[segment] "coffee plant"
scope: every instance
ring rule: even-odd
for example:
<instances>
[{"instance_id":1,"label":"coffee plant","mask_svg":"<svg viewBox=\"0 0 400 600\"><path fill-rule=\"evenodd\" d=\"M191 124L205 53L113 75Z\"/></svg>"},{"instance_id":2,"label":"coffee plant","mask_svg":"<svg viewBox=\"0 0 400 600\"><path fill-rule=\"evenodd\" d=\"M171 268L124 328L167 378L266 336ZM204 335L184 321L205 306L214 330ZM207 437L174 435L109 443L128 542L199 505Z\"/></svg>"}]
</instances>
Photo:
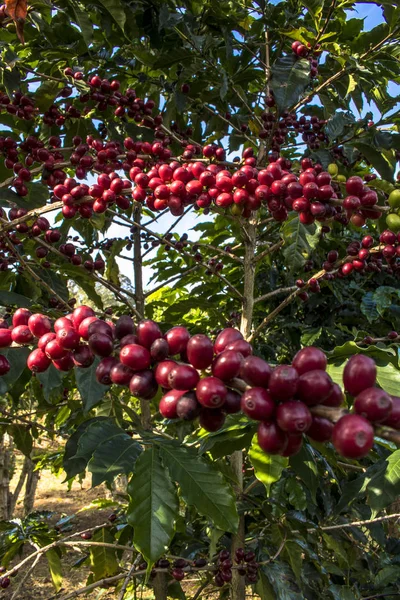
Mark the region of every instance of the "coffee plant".
<instances>
[{"instance_id":1,"label":"coffee plant","mask_svg":"<svg viewBox=\"0 0 400 600\"><path fill-rule=\"evenodd\" d=\"M28 588L38 562L47 560L56 596L62 600L103 592L128 600L147 588L157 600L213 597L243 600L249 593L266 600L353 600L400 597L399 493L400 489L400 310L400 212L399 7L394 0L368 3L376 21L372 27L357 13L365 6L351 0L213 1L55 0L7 0L0 8L0 394L1 430L28 459L44 435L59 444L59 451L36 458L36 467L64 471L67 486L91 473L92 485L112 488L117 477L124 487L106 523L72 533L69 517L54 523L49 512L33 512L14 520L7 493L1 487L0 586L12 599ZM76 564L90 571L87 581L71 592L64 589L66 551L79 553Z\"/></svg>"}]
</instances>

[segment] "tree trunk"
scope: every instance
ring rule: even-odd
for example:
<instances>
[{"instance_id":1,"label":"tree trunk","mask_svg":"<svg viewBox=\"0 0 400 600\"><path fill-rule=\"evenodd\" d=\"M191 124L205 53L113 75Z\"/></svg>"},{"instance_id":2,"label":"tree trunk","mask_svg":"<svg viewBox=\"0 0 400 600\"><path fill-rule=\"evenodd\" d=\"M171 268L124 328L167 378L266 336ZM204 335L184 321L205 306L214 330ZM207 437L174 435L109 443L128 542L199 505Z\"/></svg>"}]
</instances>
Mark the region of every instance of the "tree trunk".
<instances>
[{"instance_id":1,"label":"tree trunk","mask_svg":"<svg viewBox=\"0 0 400 600\"><path fill-rule=\"evenodd\" d=\"M19 479L14 491L10 496L9 505L9 513L11 519L14 514L15 508L17 503L23 487L28 473L30 459L27 457L25 457Z\"/></svg>"},{"instance_id":2,"label":"tree trunk","mask_svg":"<svg viewBox=\"0 0 400 600\"><path fill-rule=\"evenodd\" d=\"M245 246L244 267L244 276L243 303L240 330L246 340L251 333L253 315L254 301L255 268L254 261L256 242L256 221L252 218L246 226L244 242ZM238 483L235 490L238 498L239 499L243 491L243 451L237 451L231 455L230 460L232 468L236 476ZM238 570L233 570L232 585L232 600L245 600L245 581L243 576L239 575ZM237 548L243 548L245 543L245 529L244 516L240 515L238 533L232 539L232 555Z\"/></svg>"},{"instance_id":3,"label":"tree trunk","mask_svg":"<svg viewBox=\"0 0 400 600\"><path fill-rule=\"evenodd\" d=\"M34 507L35 497L37 487L40 476L38 471L34 471L34 464L32 460L26 459L29 461L27 467L27 476L25 492L24 501L24 515L26 516L32 512Z\"/></svg>"},{"instance_id":4,"label":"tree trunk","mask_svg":"<svg viewBox=\"0 0 400 600\"><path fill-rule=\"evenodd\" d=\"M8 520L10 517L10 470L11 457L8 437L5 433L1 438L0 445L0 520Z\"/></svg>"}]
</instances>

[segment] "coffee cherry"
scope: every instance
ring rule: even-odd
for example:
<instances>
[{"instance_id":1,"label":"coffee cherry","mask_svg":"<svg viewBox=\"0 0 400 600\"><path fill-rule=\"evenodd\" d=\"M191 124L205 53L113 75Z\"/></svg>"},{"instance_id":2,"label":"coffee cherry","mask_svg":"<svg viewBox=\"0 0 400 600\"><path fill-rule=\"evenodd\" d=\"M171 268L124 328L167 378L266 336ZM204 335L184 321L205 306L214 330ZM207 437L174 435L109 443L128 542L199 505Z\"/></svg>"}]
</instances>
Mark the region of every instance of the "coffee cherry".
<instances>
[{"instance_id":1,"label":"coffee cherry","mask_svg":"<svg viewBox=\"0 0 400 600\"><path fill-rule=\"evenodd\" d=\"M381 424L391 427L395 429L400 429L400 397L391 396L392 402L392 409L389 415Z\"/></svg>"},{"instance_id":2,"label":"coffee cherry","mask_svg":"<svg viewBox=\"0 0 400 600\"><path fill-rule=\"evenodd\" d=\"M234 340L236 341L230 343L226 346L225 350L232 350L239 353L244 357L246 357L252 355L253 350L251 344L250 344L244 340Z\"/></svg>"},{"instance_id":3,"label":"coffee cherry","mask_svg":"<svg viewBox=\"0 0 400 600\"><path fill-rule=\"evenodd\" d=\"M28 326L31 332L35 337L39 338L45 334L51 331L51 322L49 318L44 315L36 313L31 316L28 321Z\"/></svg>"},{"instance_id":4,"label":"coffee cherry","mask_svg":"<svg viewBox=\"0 0 400 600\"><path fill-rule=\"evenodd\" d=\"M287 457L293 456L297 454L301 450L303 442L303 436L300 434L288 434L287 440L287 444L285 448L281 453L282 456Z\"/></svg>"},{"instance_id":5,"label":"coffee cherry","mask_svg":"<svg viewBox=\"0 0 400 600\"><path fill-rule=\"evenodd\" d=\"M186 351L188 360L192 365L196 369L202 370L207 368L211 365L213 358L213 345L210 339L205 334L197 334L190 338L187 344Z\"/></svg>"},{"instance_id":6,"label":"coffee cherry","mask_svg":"<svg viewBox=\"0 0 400 600\"><path fill-rule=\"evenodd\" d=\"M118 320L115 325L115 336L117 339L121 339L128 335L135 333L135 326L132 318L127 315L122 315Z\"/></svg>"},{"instance_id":7,"label":"coffee cherry","mask_svg":"<svg viewBox=\"0 0 400 600\"><path fill-rule=\"evenodd\" d=\"M28 309L24 308L18 308L13 315L12 320L12 324L13 328L14 328L20 325L28 325L29 318L31 317L32 313Z\"/></svg>"},{"instance_id":8,"label":"coffee cherry","mask_svg":"<svg viewBox=\"0 0 400 600\"><path fill-rule=\"evenodd\" d=\"M203 558L199 558L194 561L194 566L197 568L202 568L206 566L207 564L207 560Z\"/></svg>"},{"instance_id":9,"label":"coffee cherry","mask_svg":"<svg viewBox=\"0 0 400 600\"><path fill-rule=\"evenodd\" d=\"M223 425L225 421L225 415L222 410L218 409L205 408L203 407L200 412L199 421L200 426L206 430L210 432L214 432L220 429Z\"/></svg>"},{"instance_id":10,"label":"coffee cherry","mask_svg":"<svg viewBox=\"0 0 400 600\"><path fill-rule=\"evenodd\" d=\"M113 330L109 323L99 319L92 321L88 326L88 331L89 337L95 334L99 334L107 336L112 340L114 336ZM82 326L86 322L86 318L82 323Z\"/></svg>"},{"instance_id":11,"label":"coffee cherry","mask_svg":"<svg viewBox=\"0 0 400 600\"><path fill-rule=\"evenodd\" d=\"M160 400L159 407L159 411L164 418L170 419L174 419L178 417L177 412L177 404L179 399L185 392L177 390L169 390Z\"/></svg>"},{"instance_id":12,"label":"coffee cherry","mask_svg":"<svg viewBox=\"0 0 400 600\"><path fill-rule=\"evenodd\" d=\"M189 390L195 388L200 378L197 371L192 366L188 365L174 365L174 367L169 371L168 378L169 387L180 390Z\"/></svg>"},{"instance_id":13,"label":"coffee cherry","mask_svg":"<svg viewBox=\"0 0 400 600\"><path fill-rule=\"evenodd\" d=\"M243 340L243 336L238 329L231 328L226 328L220 332L217 337L214 343L214 353L218 354L225 350L226 346L231 343L237 340Z\"/></svg>"},{"instance_id":14,"label":"coffee cherry","mask_svg":"<svg viewBox=\"0 0 400 600\"><path fill-rule=\"evenodd\" d=\"M154 341L150 347L150 354L151 358L158 362L160 362L166 359L169 353L169 348L167 340L163 338L159 338ZM135 336L137 340L127 343L136 343L140 340ZM124 340L126 338L121 338ZM129 336L124 336L127 337Z\"/></svg>"},{"instance_id":15,"label":"coffee cherry","mask_svg":"<svg viewBox=\"0 0 400 600\"><path fill-rule=\"evenodd\" d=\"M6 329L0 329L0 348L5 348L11 345L11 343L17 341L14 339L15 335L15 333L13 336L13 330L14 332L16 328L12 329L14 330ZM21 325L17 327L20 327L27 328L28 331L30 335L31 335L29 330L26 325Z\"/></svg>"},{"instance_id":16,"label":"coffee cherry","mask_svg":"<svg viewBox=\"0 0 400 600\"><path fill-rule=\"evenodd\" d=\"M4 356L0 354L0 376L3 376L7 374L10 370L11 366L7 358Z\"/></svg>"},{"instance_id":17,"label":"coffee cherry","mask_svg":"<svg viewBox=\"0 0 400 600\"><path fill-rule=\"evenodd\" d=\"M278 405L276 412L276 417L277 423L282 430L290 434L296 434L306 432L310 427L312 420L312 416L305 403L294 401L288 401Z\"/></svg>"},{"instance_id":18,"label":"coffee cherry","mask_svg":"<svg viewBox=\"0 0 400 600\"><path fill-rule=\"evenodd\" d=\"M158 325L154 321L150 320L143 320L138 323L136 334L138 338L139 342L138 343L148 349L150 349L153 343L156 339L162 338L162 333ZM128 333L135 333L132 331Z\"/></svg>"},{"instance_id":19,"label":"coffee cherry","mask_svg":"<svg viewBox=\"0 0 400 600\"><path fill-rule=\"evenodd\" d=\"M333 383L332 391L330 393L327 398L326 398L320 403L326 406L337 407L342 405L344 401L344 396L342 391L339 385L335 383Z\"/></svg>"},{"instance_id":20,"label":"coffee cherry","mask_svg":"<svg viewBox=\"0 0 400 600\"><path fill-rule=\"evenodd\" d=\"M181 419L191 421L198 417L200 413L201 405L198 403L195 392L183 392L181 396L178 399L176 405L176 416Z\"/></svg>"},{"instance_id":21,"label":"coffee cherry","mask_svg":"<svg viewBox=\"0 0 400 600\"><path fill-rule=\"evenodd\" d=\"M10 578L8 577L2 577L0 580L0 586L2 589L6 589L10 586L11 582Z\"/></svg>"},{"instance_id":22,"label":"coffee cherry","mask_svg":"<svg viewBox=\"0 0 400 600\"><path fill-rule=\"evenodd\" d=\"M29 355L27 359L27 366L32 372L37 373L45 372L50 365L51 361L41 349L37 349L32 351Z\"/></svg>"},{"instance_id":23,"label":"coffee cherry","mask_svg":"<svg viewBox=\"0 0 400 600\"><path fill-rule=\"evenodd\" d=\"M50 341L46 345L44 349L45 355L52 360L58 360L64 357L68 354L68 350L61 347L57 340L58 339L54 339Z\"/></svg>"},{"instance_id":24,"label":"coffee cherry","mask_svg":"<svg viewBox=\"0 0 400 600\"><path fill-rule=\"evenodd\" d=\"M258 425L257 436L259 446L268 454L279 454L284 451L288 443L288 437L286 433L281 430L275 422L272 421L268 422L263 422Z\"/></svg>"},{"instance_id":25,"label":"coffee cherry","mask_svg":"<svg viewBox=\"0 0 400 600\"><path fill-rule=\"evenodd\" d=\"M368 388L364 390L359 394L357 396L354 403L354 408L357 413L363 416L371 422L375 422L378 423L385 420L389 415L392 409L392 400L391 396L382 390L374 387L372 388Z\"/></svg>"},{"instance_id":26,"label":"coffee cherry","mask_svg":"<svg viewBox=\"0 0 400 600\"><path fill-rule=\"evenodd\" d=\"M331 438L334 425L332 422L325 418L319 416L313 415L312 420L311 426L307 429L307 436L316 441L321 442L328 442Z\"/></svg>"},{"instance_id":27,"label":"coffee cherry","mask_svg":"<svg viewBox=\"0 0 400 600\"><path fill-rule=\"evenodd\" d=\"M83 532L80 536L81 538L85 540L89 540L92 539L93 536L91 532Z\"/></svg>"},{"instance_id":28,"label":"coffee cherry","mask_svg":"<svg viewBox=\"0 0 400 600\"><path fill-rule=\"evenodd\" d=\"M294 397L296 393L299 379L298 373L292 366L282 365L275 368L272 372L269 381L269 391L273 399L281 401L290 399Z\"/></svg>"},{"instance_id":29,"label":"coffee cherry","mask_svg":"<svg viewBox=\"0 0 400 600\"><path fill-rule=\"evenodd\" d=\"M327 360L325 355L322 351L317 348L313 347L307 347L299 351L295 356L292 362L292 366L296 369L299 375L301 375L309 371L318 370L325 370L327 365Z\"/></svg>"},{"instance_id":30,"label":"coffee cherry","mask_svg":"<svg viewBox=\"0 0 400 600\"><path fill-rule=\"evenodd\" d=\"M342 417L334 426L332 434L332 441L334 446L338 453L347 458L358 459L368 454L373 445L374 439L374 431L372 425L362 416L354 414L350 414Z\"/></svg>"},{"instance_id":31,"label":"coffee cherry","mask_svg":"<svg viewBox=\"0 0 400 600\"><path fill-rule=\"evenodd\" d=\"M270 395L266 390L260 387L255 387L248 390L242 395L241 402L241 409L246 415L253 419L261 421L267 421L273 414L275 410L275 404Z\"/></svg>"},{"instance_id":32,"label":"coffee cherry","mask_svg":"<svg viewBox=\"0 0 400 600\"><path fill-rule=\"evenodd\" d=\"M272 369L267 362L260 358L255 356L247 356L244 360L241 366L239 376L241 378L249 385L258 387L268 387L268 385L272 371Z\"/></svg>"},{"instance_id":33,"label":"coffee cherry","mask_svg":"<svg viewBox=\"0 0 400 600\"><path fill-rule=\"evenodd\" d=\"M33 339L33 335L27 325L20 325L11 330L11 338L14 343L19 344L29 344ZM0 341L3 336L3 340L5 335L3 332L7 332L9 330L3 330L3 328L0 332ZM6 337L8 339L8 333ZM6 344L9 345L11 344ZM3 347L5 346L0 346Z\"/></svg>"},{"instance_id":34,"label":"coffee cherry","mask_svg":"<svg viewBox=\"0 0 400 600\"><path fill-rule=\"evenodd\" d=\"M96 369L95 375L98 382L104 385L109 385L112 383L111 378L111 371L114 366L118 363L117 359L113 357L104 357L99 363Z\"/></svg>"},{"instance_id":35,"label":"coffee cherry","mask_svg":"<svg viewBox=\"0 0 400 600\"><path fill-rule=\"evenodd\" d=\"M181 326L171 328L165 335L165 338L169 345L171 355L179 354L185 352L188 342L190 338L190 334L186 328Z\"/></svg>"},{"instance_id":36,"label":"coffee cherry","mask_svg":"<svg viewBox=\"0 0 400 600\"><path fill-rule=\"evenodd\" d=\"M319 404L325 400L329 396L332 391L333 383L329 375L325 371L319 370L312 371L309 371L305 373L299 378L297 390L297 397L309 406Z\"/></svg>"},{"instance_id":37,"label":"coffee cherry","mask_svg":"<svg viewBox=\"0 0 400 600\"><path fill-rule=\"evenodd\" d=\"M149 400L153 398L157 394L158 388L157 382L155 380L154 375L152 370L148 369L133 374L129 384L130 393L134 396L140 399Z\"/></svg>"},{"instance_id":38,"label":"coffee cherry","mask_svg":"<svg viewBox=\"0 0 400 600\"><path fill-rule=\"evenodd\" d=\"M343 375L343 381L345 389L353 396L356 396L365 389L373 387L375 384L377 372L376 365L373 359L365 355L358 354L351 357L344 368Z\"/></svg>"},{"instance_id":39,"label":"coffee cherry","mask_svg":"<svg viewBox=\"0 0 400 600\"><path fill-rule=\"evenodd\" d=\"M242 355L232 350L225 350L217 355L212 365L212 374L217 377L223 381L229 381L234 378L238 376L241 366L243 359Z\"/></svg>"},{"instance_id":40,"label":"coffee cherry","mask_svg":"<svg viewBox=\"0 0 400 600\"><path fill-rule=\"evenodd\" d=\"M201 405L207 408L219 408L224 404L227 394L227 390L223 382L219 379L215 377L207 377L200 380L196 389L196 396Z\"/></svg>"},{"instance_id":41,"label":"coffee cherry","mask_svg":"<svg viewBox=\"0 0 400 600\"><path fill-rule=\"evenodd\" d=\"M241 408L241 395L233 390L228 389L225 401L223 407L224 412L227 414L234 414L240 412Z\"/></svg>"},{"instance_id":42,"label":"coffee cherry","mask_svg":"<svg viewBox=\"0 0 400 600\"><path fill-rule=\"evenodd\" d=\"M90 349L88 345L82 344L73 352L72 356L75 366L82 368L88 368L93 364L95 356Z\"/></svg>"},{"instance_id":43,"label":"coffee cherry","mask_svg":"<svg viewBox=\"0 0 400 600\"><path fill-rule=\"evenodd\" d=\"M92 317L96 316L92 308L88 306L82 305L81 305L74 310L72 314L72 321L76 329L78 329L80 324L87 318Z\"/></svg>"},{"instance_id":44,"label":"coffee cherry","mask_svg":"<svg viewBox=\"0 0 400 600\"><path fill-rule=\"evenodd\" d=\"M110 382L122 386L127 386L130 382L134 373L129 367L118 362L110 369Z\"/></svg>"},{"instance_id":45,"label":"coffee cherry","mask_svg":"<svg viewBox=\"0 0 400 600\"><path fill-rule=\"evenodd\" d=\"M151 357L149 351L145 348L137 344L132 344L124 346L121 350L119 357L121 362L135 371L142 371L149 368L151 363Z\"/></svg>"},{"instance_id":46,"label":"coffee cherry","mask_svg":"<svg viewBox=\"0 0 400 600\"><path fill-rule=\"evenodd\" d=\"M107 335L103 333L95 333L90 336L88 342L91 350L94 354L101 357L105 357L110 356L113 350L113 343L111 338Z\"/></svg>"},{"instance_id":47,"label":"coffee cherry","mask_svg":"<svg viewBox=\"0 0 400 600\"><path fill-rule=\"evenodd\" d=\"M155 369L155 377L158 384L162 387L166 389L170 389L171 387L169 377L170 372L177 364L175 361L169 360L158 363Z\"/></svg>"},{"instance_id":48,"label":"coffee cherry","mask_svg":"<svg viewBox=\"0 0 400 600\"><path fill-rule=\"evenodd\" d=\"M56 336L56 340L60 347L66 350L73 350L77 349L80 341L80 337L77 331L72 328L66 329L61 329L57 332Z\"/></svg>"}]
</instances>

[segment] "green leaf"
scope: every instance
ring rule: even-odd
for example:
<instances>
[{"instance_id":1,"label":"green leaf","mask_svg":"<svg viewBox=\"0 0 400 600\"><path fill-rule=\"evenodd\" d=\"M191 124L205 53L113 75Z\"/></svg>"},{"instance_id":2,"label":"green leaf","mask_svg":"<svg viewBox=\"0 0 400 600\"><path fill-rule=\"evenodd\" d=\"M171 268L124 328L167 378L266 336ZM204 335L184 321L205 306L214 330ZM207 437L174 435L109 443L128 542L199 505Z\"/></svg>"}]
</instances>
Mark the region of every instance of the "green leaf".
<instances>
[{"instance_id":1,"label":"green leaf","mask_svg":"<svg viewBox=\"0 0 400 600\"><path fill-rule=\"evenodd\" d=\"M344 131L348 125L354 123L354 117L349 113L338 111L327 121L325 127L325 131L329 138L333 140L341 137Z\"/></svg>"},{"instance_id":2,"label":"green leaf","mask_svg":"<svg viewBox=\"0 0 400 600\"><path fill-rule=\"evenodd\" d=\"M90 546L90 559L91 569L96 580L97 580L114 575L120 569L116 557L115 550L108 547L96 546ZM97 531L96 531L92 538L94 542L106 543L110 544L115 542L114 538L107 529L103 528Z\"/></svg>"},{"instance_id":3,"label":"green leaf","mask_svg":"<svg viewBox=\"0 0 400 600\"><path fill-rule=\"evenodd\" d=\"M1 68L0 70L2 82L6 90L8 96L11 98L13 97L15 91L18 91L20 87L20 74L17 68L10 69L6 68L7 69Z\"/></svg>"},{"instance_id":4,"label":"green leaf","mask_svg":"<svg viewBox=\"0 0 400 600\"><path fill-rule=\"evenodd\" d=\"M77 387L81 396L85 413L88 412L101 401L109 387L99 383L96 378L96 369L101 359L96 358L93 364L88 368L75 368L75 375Z\"/></svg>"},{"instance_id":5,"label":"green leaf","mask_svg":"<svg viewBox=\"0 0 400 600\"><path fill-rule=\"evenodd\" d=\"M399 578L399 567L394 565L392 566L388 566L383 568L376 574L375 578L374 583L376 587L384 587L390 584L390 583L394 583L398 582ZM390 596L390 592L388 595Z\"/></svg>"},{"instance_id":6,"label":"green leaf","mask_svg":"<svg viewBox=\"0 0 400 600\"><path fill-rule=\"evenodd\" d=\"M63 379L66 374L63 372L55 368L52 363L49 368L45 372L37 374L37 377L40 382L42 386L42 391L45 399L48 401L50 400L52 392L57 389L62 385Z\"/></svg>"},{"instance_id":7,"label":"green leaf","mask_svg":"<svg viewBox=\"0 0 400 600\"><path fill-rule=\"evenodd\" d=\"M27 359L30 353L30 349L25 347L15 348L9 347L11 348L2 349L0 353L7 358L10 364L10 369L8 373L0 378L0 395L5 394L15 383L19 379L26 367Z\"/></svg>"},{"instance_id":8,"label":"green leaf","mask_svg":"<svg viewBox=\"0 0 400 600\"><path fill-rule=\"evenodd\" d=\"M353 143L353 144L373 166L383 179L391 182L393 180L395 169L395 165L388 162L384 155L370 145L362 142L357 141Z\"/></svg>"},{"instance_id":9,"label":"green leaf","mask_svg":"<svg viewBox=\"0 0 400 600\"><path fill-rule=\"evenodd\" d=\"M290 458L290 466L305 484L311 494L314 501L316 501L316 494L318 487L318 471L315 459L313 455L312 451L308 445L303 444L302 448L299 453L291 457Z\"/></svg>"},{"instance_id":10,"label":"green leaf","mask_svg":"<svg viewBox=\"0 0 400 600\"><path fill-rule=\"evenodd\" d=\"M236 532L238 527L238 516L235 497L234 493L221 474L214 466L188 448L164 444L160 449L161 457L171 476L179 484L182 496L187 503L196 507L199 513L211 519L218 528L225 531Z\"/></svg>"},{"instance_id":11,"label":"green leaf","mask_svg":"<svg viewBox=\"0 0 400 600\"><path fill-rule=\"evenodd\" d=\"M304 511L307 506L307 499L306 494L300 482L295 479L297 478L290 478L287 482L285 488L289 496L289 501L296 510Z\"/></svg>"},{"instance_id":12,"label":"green leaf","mask_svg":"<svg viewBox=\"0 0 400 600\"><path fill-rule=\"evenodd\" d=\"M262 450L258 444L257 437L257 433L253 438L251 447L249 451L249 459L254 468L254 473L257 479L263 483L269 496L272 484L279 480L283 471L288 466L288 459L278 455L269 455Z\"/></svg>"},{"instance_id":13,"label":"green leaf","mask_svg":"<svg viewBox=\"0 0 400 600\"><path fill-rule=\"evenodd\" d=\"M47 111L53 103L59 92L63 87L63 83L50 80L45 80L39 87L35 92L35 103L41 111Z\"/></svg>"},{"instance_id":14,"label":"green leaf","mask_svg":"<svg viewBox=\"0 0 400 600\"><path fill-rule=\"evenodd\" d=\"M92 486L94 487L105 481L111 483L117 475L124 473L127 475L132 472L136 461L140 455L142 450L140 445L136 442L126 433L121 431L117 434L104 440L102 444L98 446L88 464L88 469L92 474Z\"/></svg>"},{"instance_id":15,"label":"green leaf","mask_svg":"<svg viewBox=\"0 0 400 600\"><path fill-rule=\"evenodd\" d=\"M48 562L49 567L54 587L57 593L61 589L62 585L63 578L62 573L62 567L60 554L58 549L52 549L47 551L45 555Z\"/></svg>"},{"instance_id":16,"label":"green leaf","mask_svg":"<svg viewBox=\"0 0 400 600\"><path fill-rule=\"evenodd\" d=\"M385 508L397 499L400 494L400 449L390 455L387 459L387 466L375 475L368 484L367 489L368 503L372 510L373 518L381 510Z\"/></svg>"},{"instance_id":17,"label":"green leaf","mask_svg":"<svg viewBox=\"0 0 400 600\"><path fill-rule=\"evenodd\" d=\"M109 13L121 29L123 32L125 25L126 19L126 15L122 5L119 0L99 0L100 2Z\"/></svg>"},{"instance_id":18,"label":"green leaf","mask_svg":"<svg viewBox=\"0 0 400 600\"><path fill-rule=\"evenodd\" d=\"M30 457L32 450L33 443L32 436L29 430L26 425L14 424L8 427L8 431L13 438L15 444L19 451L23 453L25 456Z\"/></svg>"},{"instance_id":19,"label":"green leaf","mask_svg":"<svg viewBox=\"0 0 400 600\"><path fill-rule=\"evenodd\" d=\"M82 33L82 36L88 48L92 40L93 34L93 24L89 16L89 14L80 8L79 3L74 0L70 0L71 2L72 9L75 15L76 21Z\"/></svg>"},{"instance_id":20,"label":"green leaf","mask_svg":"<svg viewBox=\"0 0 400 600\"><path fill-rule=\"evenodd\" d=\"M282 230L282 237L284 241L283 253L285 260L291 271L296 271L302 268L309 257L312 249L316 242L317 234L316 236L317 228L315 224L306 226L301 223L297 214L293 214L287 219L283 225Z\"/></svg>"},{"instance_id":21,"label":"green leaf","mask_svg":"<svg viewBox=\"0 0 400 600\"><path fill-rule=\"evenodd\" d=\"M310 80L309 67L309 62L304 59L298 59L291 54L276 60L272 68L272 74L270 82L278 109L282 112L296 104L301 95L309 84Z\"/></svg>"},{"instance_id":22,"label":"green leaf","mask_svg":"<svg viewBox=\"0 0 400 600\"><path fill-rule=\"evenodd\" d=\"M400 370L391 363L386 364L388 365L382 366L377 365L377 381L380 386L388 393L392 395L399 395L400 383Z\"/></svg>"},{"instance_id":23,"label":"green leaf","mask_svg":"<svg viewBox=\"0 0 400 600\"><path fill-rule=\"evenodd\" d=\"M166 552L174 533L179 506L176 491L168 472L161 462L159 450L155 445L146 450L136 462L134 473L128 485L128 492L131 499L127 516L128 522L134 529L134 545L149 562L153 563Z\"/></svg>"},{"instance_id":24,"label":"green leaf","mask_svg":"<svg viewBox=\"0 0 400 600\"><path fill-rule=\"evenodd\" d=\"M32 305L32 301L28 298L22 295L12 292L4 291L0 290L0 306L14 306L28 308Z\"/></svg>"}]
</instances>

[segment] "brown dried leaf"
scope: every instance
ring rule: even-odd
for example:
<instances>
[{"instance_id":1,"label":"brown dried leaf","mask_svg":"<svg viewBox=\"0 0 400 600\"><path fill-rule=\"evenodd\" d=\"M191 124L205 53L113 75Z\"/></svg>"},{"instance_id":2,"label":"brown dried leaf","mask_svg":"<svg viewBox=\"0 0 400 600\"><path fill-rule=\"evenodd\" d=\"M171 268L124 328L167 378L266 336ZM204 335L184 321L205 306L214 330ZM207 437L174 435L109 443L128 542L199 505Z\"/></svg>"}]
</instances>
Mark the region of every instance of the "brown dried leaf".
<instances>
[{"instance_id":1,"label":"brown dried leaf","mask_svg":"<svg viewBox=\"0 0 400 600\"><path fill-rule=\"evenodd\" d=\"M20 19L25 20L27 13L27 0L5 0L6 8L9 15L16 23Z\"/></svg>"}]
</instances>

